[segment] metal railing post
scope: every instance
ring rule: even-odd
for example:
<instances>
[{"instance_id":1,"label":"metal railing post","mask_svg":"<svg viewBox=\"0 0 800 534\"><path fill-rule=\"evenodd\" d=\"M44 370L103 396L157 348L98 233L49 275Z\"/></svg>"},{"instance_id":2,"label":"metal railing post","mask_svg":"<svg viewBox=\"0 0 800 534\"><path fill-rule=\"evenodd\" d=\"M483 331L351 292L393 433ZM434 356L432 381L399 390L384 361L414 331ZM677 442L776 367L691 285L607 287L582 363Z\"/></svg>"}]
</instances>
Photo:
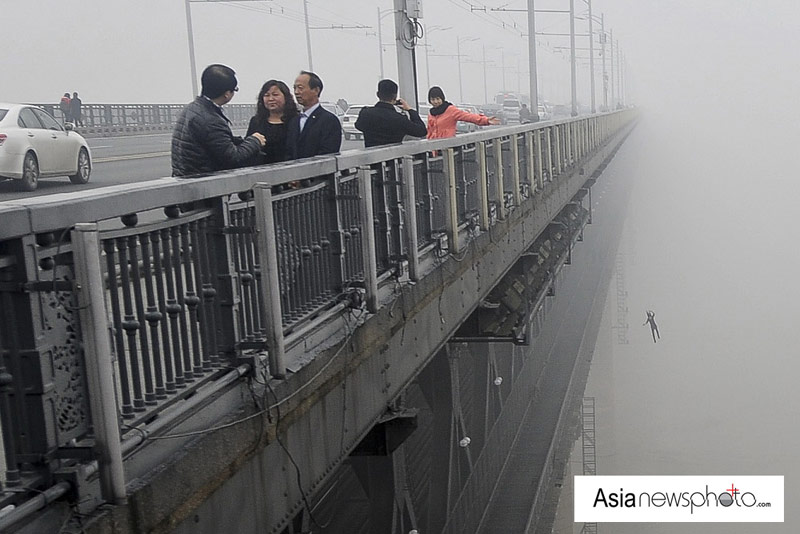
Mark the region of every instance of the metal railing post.
<instances>
[{"instance_id":1,"label":"metal railing post","mask_svg":"<svg viewBox=\"0 0 800 534\"><path fill-rule=\"evenodd\" d=\"M536 130L532 131L534 147L535 166L534 170L536 182L536 187L540 190L544 188L543 160L542 141L542 130Z\"/></svg>"},{"instance_id":2,"label":"metal railing post","mask_svg":"<svg viewBox=\"0 0 800 534\"><path fill-rule=\"evenodd\" d=\"M212 276L212 287L216 292L213 302L214 318L212 325L216 322L219 335L217 347L211 347L213 351L218 351L227 356L231 362L236 351L236 344L242 337L239 318L242 312L239 275L233 261L235 244L234 237L222 230L231 226L230 201L224 197L213 200L214 215L211 220L211 231L207 232L206 242L208 246L206 252ZM204 294L208 292L208 288L204 288Z\"/></svg>"},{"instance_id":3,"label":"metal railing post","mask_svg":"<svg viewBox=\"0 0 800 534\"><path fill-rule=\"evenodd\" d=\"M576 159L574 138L575 130L575 122L570 122L566 125L564 134L565 136L565 167L568 167L572 165Z\"/></svg>"},{"instance_id":4,"label":"metal railing post","mask_svg":"<svg viewBox=\"0 0 800 534\"><path fill-rule=\"evenodd\" d=\"M115 388L114 370L105 300L98 227L96 223L76 224L72 236L80 316L92 422L94 430L102 493L105 500L117 504L125 503L126 494Z\"/></svg>"},{"instance_id":5,"label":"metal railing post","mask_svg":"<svg viewBox=\"0 0 800 534\"><path fill-rule=\"evenodd\" d=\"M477 147L479 174L479 188L478 186L480 209L480 221L481 227L485 230L489 228L490 224L490 216L488 188L488 182L486 158L486 149L485 142L478 142Z\"/></svg>"},{"instance_id":6,"label":"metal railing post","mask_svg":"<svg viewBox=\"0 0 800 534\"><path fill-rule=\"evenodd\" d=\"M514 206L517 207L521 204L520 177L519 166L519 148L518 143L519 141L518 134L513 134L511 137L512 176L513 184L513 194Z\"/></svg>"},{"instance_id":7,"label":"metal railing post","mask_svg":"<svg viewBox=\"0 0 800 534\"><path fill-rule=\"evenodd\" d=\"M534 143L533 132L530 131L525 133L525 142L527 162L526 168L527 172L527 179L530 186L530 194L533 195L537 188L536 181L535 172Z\"/></svg>"},{"instance_id":8,"label":"metal railing post","mask_svg":"<svg viewBox=\"0 0 800 534\"><path fill-rule=\"evenodd\" d=\"M496 200L498 204L498 219L503 220L506 218L504 181L504 172L502 152L502 139L499 137L493 141L495 168L495 173L497 184L497 198Z\"/></svg>"},{"instance_id":9,"label":"metal railing post","mask_svg":"<svg viewBox=\"0 0 800 534\"><path fill-rule=\"evenodd\" d=\"M262 282L260 286L261 296L266 332L270 371L272 377L280 379L285 378L286 373L284 340L280 297L279 274L274 216L272 202L271 185L263 183L257 183L254 187L254 196L256 216L257 240L257 246L262 275Z\"/></svg>"},{"instance_id":10,"label":"metal railing post","mask_svg":"<svg viewBox=\"0 0 800 534\"><path fill-rule=\"evenodd\" d=\"M561 175L563 168L563 158L562 154L561 133L561 129L558 125L554 127L555 141L555 150L556 168L555 170L557 175Z\"/></svg>"},{"instance_id":11,"label":"metal railing post","mask_svg":"<svg viewBox=\"0 0 800 534\"><path fill-rule=\"evenodd\" d=\"M551 181L553 180L554 167L553 156L552 137L553 127L548 127L545 131L546 150L547 160L546 158L547 166L547 170L548 180Z\"/></svg>"},{"instance_id":12,"label":"metal railing post","mask_svg":"<svg viewBox=\"0 0 800 534\"><path fill-rule=\"evenodd\" d=\"M374 222L371 170L367 165L358 168L358 175L360 210L362 229L362 253L364 264L364 281L366 294L365 298L368 312L375 313L378 309L378 286L377 273L376 240Z\"/></svg>"},{"instance_id":13,"label":"metal railing post","mask_svg":"<svg viewBox=\"0 0 800 534\"><path fill-rule=\"evenodd\" d=\"M444 190L447 192L446 209L446 229L448 236L448 241L451 252L456 253L460 250L458 227L459 227L459 218L457 196L455 168L454 149L449 148L444 151L443 158L443 169L445 178L447 181L447 188Z\"/></svg>"},{"instance_id":14,"label":"metal railing post","mask_svg":"<svg viewBox=\"0 0 800 534\"><path fill-rule=\"evenodd\" d=\"M417 223L416 196L414 176L414 161L412 156L407 155L402 157L403 183L403 204L404 214L407 226L406 233L406 247L408 252L409 274L409 278L413 281L419 281L419 256L417 236Z\"/></svg>"}]
</instances>

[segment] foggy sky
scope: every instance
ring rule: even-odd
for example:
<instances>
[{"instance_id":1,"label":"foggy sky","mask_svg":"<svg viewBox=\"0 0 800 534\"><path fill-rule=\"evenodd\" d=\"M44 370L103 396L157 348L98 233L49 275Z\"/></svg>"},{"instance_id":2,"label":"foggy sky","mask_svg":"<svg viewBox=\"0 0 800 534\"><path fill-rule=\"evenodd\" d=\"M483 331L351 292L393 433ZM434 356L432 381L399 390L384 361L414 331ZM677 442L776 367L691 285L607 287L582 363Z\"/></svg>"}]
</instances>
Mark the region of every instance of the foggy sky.
<instances>
[{"instance_id":1,"label":"foggy sky","mask_svg":"<svg viewBox=\"0 0 800 534\"><path fill-rule=\"evenodd\" d=\"M756 106L785 111L799 79L794 64L800 40L792 30L800 18L800 3L790 0L636 0L593 0L594 14L605 13L606 29L612 29L627 60L629 101L682 116L710 105L735 114ZM54 102L64 91L79 91L85 102L187 102L191 95L184 3L180 0L104 1L0 0L0 17L5 44L0 52L0 100ZM290 9L286 15L294 18L302 12L301 0L275 0L232 4L192 2L192 11L198 71L213 61L229 64L237 71L241 89L234 102L251 101L266 78L290 80L308 64L303 23L262 12L269 7ZM526 25L525 13L470 13L468 4L525 8L525 0L424 0L424 26L452 26L451 30L431 32L428 38L434 54L455 54L457 37L480 39L462 42L464 101L483 102L482 46L490 62L488 88L490 98L502 86L500 46L505 51L506 89L517 90L516 65L527 72ZM372 26L369 30L312 30L313 66L327 84L322 99L371 103L379 76L378 47L376 32L377 8L390 9L392 0L312 0L308 3L313 26L358 24ZM554 47L568 45L568 37L539 37L539 63L540 95L554 103L569 101L569 64L567 52L556 53ZM431 57L431 83L441 85L451 101L458 102L457 62L453 57ZM383 18L385 75L395 78L396 68L392 15ZM568 32L567 15L537 14L538 31ZM589 103L588 67L579 68L579 101ZM425 48L419 48L417 61L420 92L426 91ZM565 0L537 0L537 9L565 9L570 4ZM516 32L497 28L499 21L518 26ZM586 3L576 0L576 12L585 13ZM598 63L597 102L602 99ZM577 21L577 32L586 32L585 22ZM527 73L518 80L526 93ZM578 37L577 46L586 46L586 38Z\"/></svg>"},{"instance_id":2,"label":"foggy sky","mask_svg":"<svg viewBox=\"0 0 800 534\"><path fill-rule=\"evenodd\" d=\"M645 120L617 157L636 160L625 169L641 174L626 232L628 244L635 243L636 265L628 265L632 336L636 344L617 352L616 382L639 386L616 394L617 465L647 473L703 474L786 474L786 508L791 511L798 489L797 432L797 336L800 300L796 158L800 117L798 64L800 4L797 0L593 0L595 14L603 13L628 60L629 100L643 107ZM79 91L84 102L188 102L191 97L184 6L181 0L100 1L0 0L0 23L4 44L0 51L0 101L55 102L66 91ZM233 103L253 102L261 84L270 77L290 81L307 63L303 24L230 5L193 3L197 67L216 62L230 64L238 73L240 90ZM377 38L360 31L314 30L312 38L314 69L325 81L324 101L343 97L352 103L372 103L378 74ZM478 61L485 43L488 58L499 65L502 45L508 66L527 62L527 41L471 13L463 0L424 0L424 26L453 26L429 36L436 53L455 54L457 36L481 38L463 43L461 52ZM314 24L376 24L376 7L390 9L391 0L310 0ZM568 58L549 50L569 39L542 37L539 52L540 95L554 103L566 103L569 97ZM431 58L431 83L441 85L450 100L458 101L457 67L454 58ZM463 64L465 101L483 101L482 67L476 63ZM655 308L664 342L654 346L641 325L644 309ZM561 32L569 29L564 16L542 14L537 18L540 31ZM388 45L384 54L386 75L396 76L394 48ZM278 0L249 5L290 7L301 13L300 0ZM579 100L589 102L586 68L580 68ZM484 0L488 6L525 7L525 0ZM537 0L541 9L566 9L568 0ZM496 16L526 31L524 14ZM501 88L499 69L490 71L489 96ZM418 57L419 86L425 87L424 51ZM385 42L392 41L391 16L382 25ZM673 526L649 532L701 532ZM516 89L516 73L507 72L506 88ZM794 532L788 523L763 532ZM702 532L721 532L723 527L707 526ZM636 449L637 442L655 444Z\"/></svg>"}]
</instances>

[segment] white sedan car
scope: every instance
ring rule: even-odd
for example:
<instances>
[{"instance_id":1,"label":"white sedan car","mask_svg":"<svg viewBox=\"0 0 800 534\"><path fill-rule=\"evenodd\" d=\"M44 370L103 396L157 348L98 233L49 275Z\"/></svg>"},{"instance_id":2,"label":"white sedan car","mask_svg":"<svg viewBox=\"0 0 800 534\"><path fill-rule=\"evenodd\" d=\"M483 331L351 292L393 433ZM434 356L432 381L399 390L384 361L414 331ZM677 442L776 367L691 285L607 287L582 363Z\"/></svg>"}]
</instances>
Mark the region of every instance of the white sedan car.
<instances>
[{"instance_id":1,"label":"white sedan car","mask_svg":"<svg viewBox=\"0 0 800 534\"><path fill-rule=\"evenodd\" d=\"M355 139L357 140L363 138L363 133L359 130L355 128L355 123L362 108L370 107L366 105L351 105L342 118L342 127L345 140Z\"/></svg>"},{"instance_id":2,"label":"white sedan car","mask_svg":"<svg viewBox=\"0 0 800 534\"><path fill-rule=\"evenodd\" d=\"M73 125L68 122L64 128L51 116L36 106L0 103L0 177L18 180L21 188L26 191L36 190L40 176L68 176L74 184L86 184L89 180L92 166L90 149L84 138L73 130Z\"/></svg>"}]
</instances>

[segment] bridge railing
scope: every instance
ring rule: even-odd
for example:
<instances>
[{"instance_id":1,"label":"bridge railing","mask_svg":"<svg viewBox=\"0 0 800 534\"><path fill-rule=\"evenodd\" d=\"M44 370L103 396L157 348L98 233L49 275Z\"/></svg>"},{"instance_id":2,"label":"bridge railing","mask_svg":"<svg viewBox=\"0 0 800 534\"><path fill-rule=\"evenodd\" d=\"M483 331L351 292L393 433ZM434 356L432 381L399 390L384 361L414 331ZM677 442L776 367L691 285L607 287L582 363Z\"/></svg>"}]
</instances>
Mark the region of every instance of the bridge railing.
<instances>
[{"instance_id":1,"label":"bridge railing","mask_svg":"<svg viewBox=\"0 0 800 534\"><path fill-rule=\"evenodd\" d=\"M81 124L78 131L91 133L97 130L106 129L163 129L167 131L173 127L186 104L81 104ZM255 106L251 104L227 104L224 111L235 127L245 127L250 119L255 113ZM42 108L61 122L66 122L66 118L62 112L58 103L54 104L33 104Z\"/></svg>"},{"instance_id":2,"label":"bridge railing","mask_svg":"<svg viewBox=\"0 0 800 534\"><path fill-rule=\"evenodd\" d=\"M188 179L171 178L0 204L0 355L0 405L5 471L0 507L21 501L25 488L41 488L57 480L60 470L107 451L93 452L101 420L119 422L111 437L128 453L144 439L153 424L163 424L162 414L206 385L231 381L231 370L259 362L246 354L249 349L266 349L270 358L263 372L279 377L285 374L288 350L312 326L365 300L368 311L377 311L380 293L388 291L398 278L421 279L447 254L459 254L473 236L501 220L629 122L635 112L623 111L568 120L485 130L446 140L422 141ZM109 361L115 401L98 405L98 362ZM96 332L109 332L111 354L95 350ZM85 299L91 287L103 290L100 302ZM97 253L75 257L76 248L91 250L95 240ZM79 223L97 223L93 228L74 229Z\"/></svg>"}]
</instances>

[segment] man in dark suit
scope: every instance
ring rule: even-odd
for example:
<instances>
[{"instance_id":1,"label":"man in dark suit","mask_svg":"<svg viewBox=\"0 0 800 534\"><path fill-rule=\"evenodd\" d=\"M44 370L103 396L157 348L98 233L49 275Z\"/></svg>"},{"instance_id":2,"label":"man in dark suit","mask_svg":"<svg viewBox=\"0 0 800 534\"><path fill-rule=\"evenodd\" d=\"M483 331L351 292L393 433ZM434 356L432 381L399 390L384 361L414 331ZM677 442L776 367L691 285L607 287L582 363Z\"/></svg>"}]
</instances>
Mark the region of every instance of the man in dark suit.
<instances>
[{"instance_id":1,"label":"man in dark suit","mask_svg":"<svg viewBox=\"0 0 800 534\"><path fill-rule=\"evenodd\" d=\"M427 136L427 128L416 110L412 108L402 99L397 99L398 91L398 86L393 80L386 79L379 81L377 95L380 101L372 107L365 107L360 112L355 127L364 133L365 148L401 142L405 136L422 137ZM399 106L408 113L408 117L398 112L395 106Z\"/></svg>"},{"instance_id":2,"label":"man in dark suit","mask_svg":"<svg viewBox=\"0 0 800 534\"><path fill-rule=\"evenodd\" d=\"M302 106L303 112L289 123L287 134L287 154L289 159L299 159L318 155L338 153L340 149L342 133L339 119L319 105L319 98L323 88L322 80L315 74L307 71L301 71L294 84L294 93L298 103Z\"/></svg>"}]
</instances>

